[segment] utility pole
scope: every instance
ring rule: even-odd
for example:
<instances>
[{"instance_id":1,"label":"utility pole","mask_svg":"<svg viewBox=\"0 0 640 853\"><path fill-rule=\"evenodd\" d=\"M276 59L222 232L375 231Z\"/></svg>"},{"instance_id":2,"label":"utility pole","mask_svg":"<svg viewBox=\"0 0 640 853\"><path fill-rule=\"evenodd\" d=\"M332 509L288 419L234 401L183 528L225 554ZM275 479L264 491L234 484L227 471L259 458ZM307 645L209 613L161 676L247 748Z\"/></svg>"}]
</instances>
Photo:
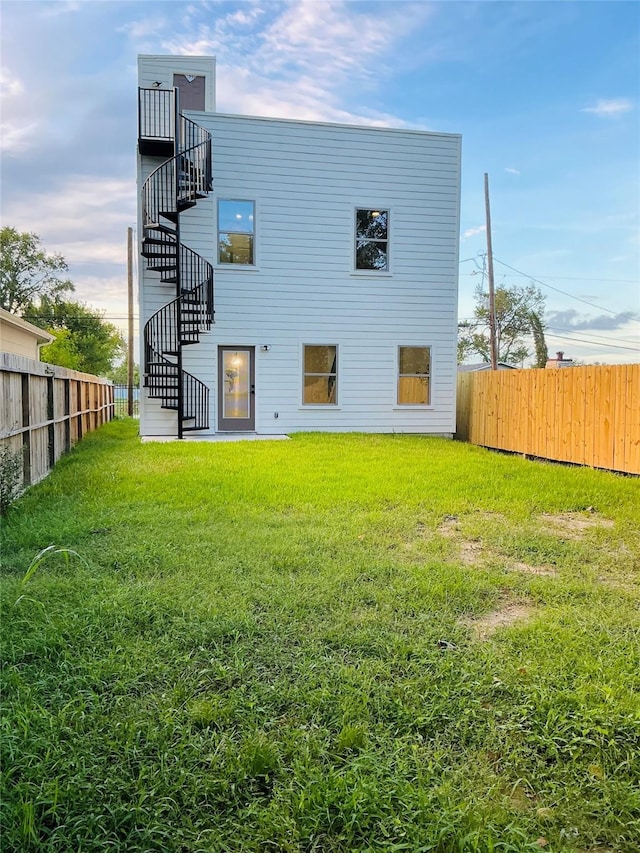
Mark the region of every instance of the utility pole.
<instances>
[{"instance_id":1,"label":"utility pole","mask_svg":"<svg viewBox=\"0 0 640 853\"><path fill-rule=\"evenodd\" d=\"M497 354L495 300L494 277L491 226L489 192L489 187L488 174L484 173L484 180L485 199L486 219L486 232L487 242L488 264L489 302L489 320L490 342L491 370L497 370Z\"/></svg>"},{"instance_id":2,"label":"utility pole","mask_svg":"<svg viewBox=\"0 0 640 853\"><path fill-rule=\"evenodd\" d=\"M127 232L127 273L128 295L128 351L127 355L128 377L128 390L127 397L128 401L127 412L131 418L134 413L134 401L133 397L134 391L133 385L134 371L134 357L133 344L134 330L133 307L133 231L132 227L128 227Z\"/></svg>"}]
</instances>

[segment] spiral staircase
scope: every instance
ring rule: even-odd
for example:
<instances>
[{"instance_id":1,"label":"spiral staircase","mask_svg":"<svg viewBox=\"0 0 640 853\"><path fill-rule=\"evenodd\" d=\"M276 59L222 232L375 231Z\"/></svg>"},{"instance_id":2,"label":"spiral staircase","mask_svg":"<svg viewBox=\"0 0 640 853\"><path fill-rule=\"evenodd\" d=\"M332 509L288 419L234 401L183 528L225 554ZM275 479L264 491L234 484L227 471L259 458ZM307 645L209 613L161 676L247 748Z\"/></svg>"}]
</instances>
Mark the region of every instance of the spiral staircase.
<instances>
[{"instance_id":1,"label":"spiral staircase","mask_svg":"<svg viewBox=\"0 0 640 853\"><path fill-rule=\"evenodd\" d=\"M202 333L209 330L213 321L213 266L182 243L180 233L180 214L193 207L212 190L211 136L205 129L180 114L177 90L139 89L139 150L141 155L159 156L168 158L151 173L142 186L142 254L146 259L147 269L159 273L161 283L175 287L175 297L152 315L144 327L144 382L149 398L159 400L162 408L177 411L177 438L182 438L185 431L206 430L209 426L209 390L205 384L182 368L183 346L198 344Z\"/></svg>"}]
</instances>

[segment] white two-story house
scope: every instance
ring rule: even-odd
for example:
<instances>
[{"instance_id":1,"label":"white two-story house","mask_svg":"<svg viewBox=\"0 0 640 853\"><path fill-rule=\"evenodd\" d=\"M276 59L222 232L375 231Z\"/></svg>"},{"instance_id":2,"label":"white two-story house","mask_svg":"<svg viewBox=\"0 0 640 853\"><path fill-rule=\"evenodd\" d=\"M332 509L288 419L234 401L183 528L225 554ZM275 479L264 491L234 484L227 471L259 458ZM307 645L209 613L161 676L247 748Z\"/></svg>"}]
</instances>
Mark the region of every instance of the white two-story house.
<instances>
[{"instance_id":1,"label":"white two-story house","mask_svg":"<svg viewBox=\"0 0 640 853\"><path fill-rule=\"evenodd\" d=\"M289 433L299 431L350 431L452 435L455 430L457 303L461 138L455 134L221 114L215 111L215 60L209 57L143 56L139 57L139 233L141 238L140 297L142 374L141 429L142 436L212 435L221 432Z\"/></svg>"}]
</instances>

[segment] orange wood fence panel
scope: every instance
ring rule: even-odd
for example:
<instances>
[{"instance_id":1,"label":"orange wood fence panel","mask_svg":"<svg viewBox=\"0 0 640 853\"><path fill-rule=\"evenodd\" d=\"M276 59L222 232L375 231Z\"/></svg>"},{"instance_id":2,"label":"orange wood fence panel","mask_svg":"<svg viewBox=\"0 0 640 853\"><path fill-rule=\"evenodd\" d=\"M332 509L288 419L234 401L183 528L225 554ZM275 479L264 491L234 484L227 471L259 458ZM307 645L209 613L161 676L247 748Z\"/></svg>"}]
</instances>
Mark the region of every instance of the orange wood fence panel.
<instances>
[{"instance_id":1,"label":"orange wood fence panel","mask_svg":"<svg viewBox=\"0 0 640 853\"><path fill-rule=\"evenodd\" d=\"M457 395L458 415L456 438L480 445L528 455L640 475L640 364L625 365L605 365L539 370L486 371L459 374Z\"/></svg>"}]
</instances>

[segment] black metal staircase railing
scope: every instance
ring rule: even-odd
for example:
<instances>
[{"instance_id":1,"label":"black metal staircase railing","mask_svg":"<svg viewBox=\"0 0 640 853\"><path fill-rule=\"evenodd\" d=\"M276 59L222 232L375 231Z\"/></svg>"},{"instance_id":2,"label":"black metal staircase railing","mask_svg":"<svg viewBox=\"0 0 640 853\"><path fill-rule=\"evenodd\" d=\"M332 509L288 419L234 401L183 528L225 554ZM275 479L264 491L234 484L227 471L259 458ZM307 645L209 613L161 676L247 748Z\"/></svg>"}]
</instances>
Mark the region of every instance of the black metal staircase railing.
<instances>
[{"instance_id":1,"label":"black metal staircase railing","mask_svg":"<svg viewBox=\"0 0 640 853\"><path fill-rule=\"evenodd\" d=\"M144 329L144 384L151 399L160 399L162 408L178 411L178 438L184 431L208 429L209 390L205 384L182 369L182 347L199 342L201 333L210 329L213 319L213 268L209 262L180 242L180 213L193 206L212 189L211 136L205 129L178 113L176 90L140 89L139 106L152 114L139 117L139 130L156 140L165 140L173 133L174 154L151 173L142 187L142 221L143 229L142 254L147 260L147 269L158 272L162 283L175 285L176 296L149 318ZM171 110L167 103L167 95L171 95Z\"/></svg>"}]
</instances>

